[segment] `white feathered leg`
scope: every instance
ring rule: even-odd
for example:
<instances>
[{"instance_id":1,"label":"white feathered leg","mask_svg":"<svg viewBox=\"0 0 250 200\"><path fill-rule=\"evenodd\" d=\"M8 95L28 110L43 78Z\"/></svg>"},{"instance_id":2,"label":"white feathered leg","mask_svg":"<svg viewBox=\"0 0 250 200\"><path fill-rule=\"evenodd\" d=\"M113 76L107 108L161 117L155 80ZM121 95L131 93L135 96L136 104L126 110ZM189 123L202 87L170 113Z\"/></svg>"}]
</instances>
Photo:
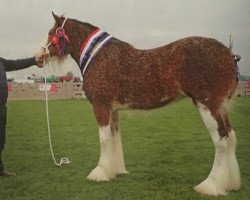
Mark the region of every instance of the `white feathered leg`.
<instances>
[{"instance_id":1,"label":"white feathered leg","mask_svg":"<svg viewBox=\"0 0 250 200\"><path fill-rule=\"evenodd\" d=\"M218 124L216 120L212 116L210 111L204 106L200 104L199 109L200 113L205 124L209 131L213 141L215 148L215 156L213 166L211 171L208 177L202 182L194 188L198 192L207 195L217 196L220 195L227 195L226 191L234 190L238 190L241 185L240 177L240 173L237 160L236 159L235 151L236 145L236 139L235 134L233 130L231 130L228 137L220 138L218 130Z\"/></svg>"},{"instance_id":2,"label":"white feathered leg","mask_svg":"<svg viewBox=\"0 0 250 200\"><path fill-rule=\"evenodd\" d=\"M113 146L114 146L113 142L111 129L110 124L108 126L99 128L99 136L101 148L101 153L99 161L97 167L91 172L87 178L91 180L100 181L107 181L111 179L111 178L115 178L115 174L116 174L114 162L113 153Z\"/></svg>"}]
</instances>

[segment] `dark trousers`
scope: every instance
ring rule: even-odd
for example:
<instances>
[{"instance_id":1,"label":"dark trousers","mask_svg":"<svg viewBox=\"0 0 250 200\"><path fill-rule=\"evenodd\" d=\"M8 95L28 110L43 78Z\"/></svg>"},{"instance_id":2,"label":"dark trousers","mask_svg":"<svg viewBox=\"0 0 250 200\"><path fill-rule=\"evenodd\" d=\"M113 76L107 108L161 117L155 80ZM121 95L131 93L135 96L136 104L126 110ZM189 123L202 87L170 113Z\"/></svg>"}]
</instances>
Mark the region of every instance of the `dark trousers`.
<instances>
[{"instance_id":1,"label":"dark trousers","mask_svg":"<svg viewBox=\"0 0 250 200\"><path fill-rule=\"evenodd\" d=\"M2 152L4 149L5 142L6 138L6 129L7 113L7 109L6 105L0 105L0 172L2 172L4 168L3 162L2 159Z\"/></svg>"}]
</instances>

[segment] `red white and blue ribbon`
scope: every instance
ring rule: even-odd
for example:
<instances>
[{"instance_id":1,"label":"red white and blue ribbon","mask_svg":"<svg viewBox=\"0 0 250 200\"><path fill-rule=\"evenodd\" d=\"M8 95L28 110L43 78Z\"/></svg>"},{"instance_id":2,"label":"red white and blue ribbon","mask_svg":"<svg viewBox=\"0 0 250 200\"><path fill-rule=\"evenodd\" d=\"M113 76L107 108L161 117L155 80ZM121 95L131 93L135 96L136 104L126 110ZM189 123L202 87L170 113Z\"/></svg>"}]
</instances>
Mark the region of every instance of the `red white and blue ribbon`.
<instances>
[{"instance_id":1,"label":"red white and blue ribbon","mask_svg":"<svg viewBox=\"0 0 250 200\"><path fill-rule=\"evenodd\" d=\"M99 29L97 29L91 33L84 42L80 50L80 56L79 63L82 74L82 77L84 74L88 66L91 62L100 49L106 45L112 38L109 34Z\"/></svg>"}]
</instances>

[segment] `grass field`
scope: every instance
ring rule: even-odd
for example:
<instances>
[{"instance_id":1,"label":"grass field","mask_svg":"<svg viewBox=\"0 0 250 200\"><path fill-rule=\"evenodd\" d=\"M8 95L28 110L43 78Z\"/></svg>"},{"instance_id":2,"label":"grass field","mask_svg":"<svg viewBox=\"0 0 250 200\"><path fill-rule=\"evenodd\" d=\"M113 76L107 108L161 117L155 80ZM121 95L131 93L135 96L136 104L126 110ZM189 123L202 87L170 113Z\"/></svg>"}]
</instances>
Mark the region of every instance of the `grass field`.
<instances>
[{"instance_id":1,"label":"grass field","mask_svg":"<svg viewBox=\"0 0 250 200\"><path fill-rule=\"evenodd\" d=\"M237 155L242 175L242 189L237 192L231 192L228 196L215 198L203 196L195 193L192 187L205 179L211 169L214 155L214 148L209 135L197 111L189 100L182 100L176 104L172 104L163 108L147 112L136 111L132 112L125 111L121 112L121 129L126 166L130 173L107 182L98 183L89 181L85 178L96 165L99 158L99 150L98 128L90 104L83 100L58 100L49 102L50 109L51 127L54 149L57 160L62 157L69 157L71 164L60 167L55 166L51 158L48 141L45 114L45 101L8 101L8 110L7 141L3 157L6 168L17 173L17 177L0 178L0 200L50 200L54 199L97 200L102 199L113 200L147 200L155 199L159 200L166 199L206 199L245 200L250 199L250 98L235 98L231 114L231 121L238 138Z\"/></svg>"}]
</instances>

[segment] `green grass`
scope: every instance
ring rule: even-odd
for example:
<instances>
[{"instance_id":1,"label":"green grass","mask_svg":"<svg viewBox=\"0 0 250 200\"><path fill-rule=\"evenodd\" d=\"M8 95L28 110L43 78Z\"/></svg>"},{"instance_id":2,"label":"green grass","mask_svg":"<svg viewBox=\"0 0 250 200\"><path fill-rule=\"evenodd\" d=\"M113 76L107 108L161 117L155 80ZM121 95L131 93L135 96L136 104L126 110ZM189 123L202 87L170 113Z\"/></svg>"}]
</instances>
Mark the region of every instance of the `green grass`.
<instances>
[{"instance_id":1,"label":"green grass","mask_svg":"<svg viewBox=\"0 0 250 200\"><path fill-rule=\"evenodd\" d=\"M166 107L148 112L135 111L131 112L125 111L121 112L121 128L126 166L130 173L107 182L98 183L89 181L85 178L96 165L99 158L99 150L98 128L90 105L87 101L79 100L58 100L49 102L50 109L51 127L54 150L57 159L67 156L73 163L60 167L56 167L51 158L48 142L44 101L8 101L8 110L7 141L3 157L6 168L17 173L17 177L0 178L0 200L50 200L59 199L100 200L98 199L116 200L179 199L213 199L248 200L250 195L250 98L236 98L234 104L231 115L231 122L236 131L238 139L237 155L242 175L242 189L237 192L231 192L228 196L215 198L199 195L193 191L193 187L207 177L212 165L214 154L214 149L209 135L197 111L189 100L184 100Z\"/></svg>"}]
</instances>

